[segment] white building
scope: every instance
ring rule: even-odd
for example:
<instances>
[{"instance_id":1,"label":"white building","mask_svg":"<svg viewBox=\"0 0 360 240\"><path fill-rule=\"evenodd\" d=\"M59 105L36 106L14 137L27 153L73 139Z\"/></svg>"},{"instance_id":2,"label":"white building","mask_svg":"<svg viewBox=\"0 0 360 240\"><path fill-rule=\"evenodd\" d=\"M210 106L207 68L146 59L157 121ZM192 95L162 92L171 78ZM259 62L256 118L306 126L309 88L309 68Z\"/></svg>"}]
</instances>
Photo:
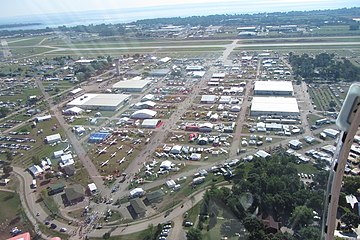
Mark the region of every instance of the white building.
<instances>
[{"instance_id":1,"label":"white building","mask_svg":"<svg viewBox=\"0 0 360 240\"><path fill-rule=\"evenodd\" d=\"M33 176L36 177L43 173L44 172L42 168L40 166L36 165L32 165L32 166L28 168L28 169Z\"/></svg>"},{"instance_id":2,"label":"white building","mask_svg":"<svg viewBox=\"0 0 360 240\"><path fill-rule=\"evenodd\" d=\"M257 81L255 82L254 93L256 95L281 95L292 96L293 94L293 86L291 81Z\"/></svg>"},{"instance_id":3,"label":"white building","mask_svg":"<svg viewBox=\"0 0 360 240\"><path fill-rule=\"evenodd\" d=\"M211 104L215 103L217 100L217 96L215 95L202 95L201 100L200 102L202 103Z\"/></svg>"},{"instance_id":4,"label":"white building","mask_svg":"<svg viewBox=\"0 0 360 240\"><path fill-rule=\"evenodd\" d=\"M145 193L145 191L141 188L136 188L130 191L130 198L134 198L143 196Z\"/></svg>"},{"instance_id":5,"label":"white building","mask_svg":"<svg viewBox=\"0 0 360 240\"><path fill-rule=\"evenodd\" d=\"M298 116L299 114L299 110L297 102L295 98L275 97L253 97L252 103L251 106L251 115L253 116L266 115L271 115L292 116Z\"/></svg>"},{"instance_id":6,"label":"white building","mask_svg":"<svg viewBox=\"0 0 360 240\"><path fill-rule=\"evenodd\" d=\"M36 123L37 122L41 122L50 120L52 117L51 115L46 115L44 116L40 116L35 118Z\"/></svg>"},{"instance_id":7,"label":"white building","mask_svg":"<svg viewBox=\"0 0 360 240\"><path fill-rule=\"evenodd\" d=\"M131 118L138 119L148 119L152 118L156 116L157 112L152 110L147 109L143 109L141 110L135 111L131 116Z\"/></svg>"},{"instance_id":8,"label":"white building","mask_svg":"<svg viewBox=\"0 0 360 240\"><path fill-rule=\"evenodd\" d=\"M141 125L142 129L143 128L155 129L161 121L162 120L156 119L144 119Z\"/></svg>"},{"instance_id":9,"label":"white building","mask_svg":"<svg viewBox=\"0 0 360 240\"><path fill-rule=\"evenodd\" d=\"M88 188L91 194L95 194L97 190L97 185L96 187L95 183L90 183L89 185L88 183Z\"/></svg>"},{"instance_id":10,"label":"white building","mask_svg":"<svg viewBox=\"0 0 360 240\"><path fill-rule=\"evenodd\" d=\"M130 97L130 95L122 94L85 94L81 96L68 103L67 106L72 107L76 106L83 109L101 110L110 111L114 111L120 108Z\"/></svg>"},{"instance_id":11,"label":"white building","mask_svg":"<svg viewBox=\"0 0 360 240\"><path fill-rule=\"evenodd\" d=\"M112 86L112 89L115 89L123 91L132 92L142 92L145 88L149 86L152 81L150 80L142 80L137 77L134 78L129 80L127 80L119 81Z\"/></svg>"},{"instance_id":12,"label":"white building","mask_svg":"<svg viewBox=\"0 0 360 240\"><path fill-rule=\"evenodd\" d=\"M55 134L47 136L46 137L45 139L48 144L54 143L60 141L61 141L61 137L59 133L58 133L56 134Z\"/></svg>"}]
</instances>

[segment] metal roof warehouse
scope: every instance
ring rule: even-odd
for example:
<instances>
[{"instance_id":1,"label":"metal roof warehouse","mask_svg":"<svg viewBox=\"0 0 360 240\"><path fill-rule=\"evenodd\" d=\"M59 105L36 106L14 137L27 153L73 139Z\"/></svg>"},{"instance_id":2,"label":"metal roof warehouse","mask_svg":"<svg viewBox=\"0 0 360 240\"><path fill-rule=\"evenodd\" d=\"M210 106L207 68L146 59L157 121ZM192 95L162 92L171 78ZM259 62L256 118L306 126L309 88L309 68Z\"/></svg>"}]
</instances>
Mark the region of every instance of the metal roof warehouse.
<instances>
[{"instance_id":1,"label":"metal roof warehouse","mask_svg":"<svg viewBox=\"0 0 360 240\"><path fill-rule=\"evenodd\" d=\"M251 106L251 115L255 116L258 115L280 115L284 116L295 115L295 116L299 115L299 110L297 102L295 98L275 97L253 97L253 98Z\"/></svg>"},{"instance_id":2,"label":"metal roof warehouse","mask_svg":"<svg viewBox=\"0 0 360 240\"><path fill-rule=\"evenodd\" d=\"M135 78L128 80L119 81L112 86L113 89L115 89L132 92L141 92L153 81L149 80L141 80L141 78L135 77Z\"/></svg>"},{"instance_id":3,"label":"metal roof warehouse","mask_svg":"<svg viewBox=\"0 0 360 240\"><path fill-rule=\"evenodd\" d=\"M130 95L120 94L85 94L81 96L68 103L67 106L71 106L69 107L75 106L80 107L84 109L103 110L112 111L116 110L122 106L122 104L130 98Z\"/></svg>"},{"instance_id":4,"label":"metal roof warehouse","mask_svg":"<svg viewBox=\"0 0 360 240\"><path fill-rule=\"evenodd\" d=\"M256 95L289 95L289 96L293 95L293 86L291 82L289 81L257 81L255 82L254 93Z\"/></svg>"}]
</instances>

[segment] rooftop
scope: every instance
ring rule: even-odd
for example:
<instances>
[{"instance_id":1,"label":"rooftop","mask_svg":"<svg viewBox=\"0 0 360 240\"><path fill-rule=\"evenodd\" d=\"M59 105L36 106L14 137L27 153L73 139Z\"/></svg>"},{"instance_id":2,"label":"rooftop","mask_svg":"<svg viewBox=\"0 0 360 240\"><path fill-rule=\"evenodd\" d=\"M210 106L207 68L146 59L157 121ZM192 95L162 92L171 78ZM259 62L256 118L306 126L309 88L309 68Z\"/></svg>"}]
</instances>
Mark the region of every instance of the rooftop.
<instances>
[{"instance_id":1,"label":"rooftop","mask_svg":"<svg viewBox=\"0 0 360 240\"><path fill-rule=\"evenodd\" d=\"M75 99L66 105L71 106L113 106L115 107L119 105L124 101L130 97L130 95L122 94L85 94Z\"/></svg>"},{"instance_id":2,"label":"rooftop","mask_svg":"<svg viewBox=\"0 0 360 240\"><path fill-rule=\"evenodd\" d=\"M257 91L280 91L293 92L293 86L291 82L289 81L256 81L255 84L254 90Z\"/></svg>"},{"instance_id":3,"label":"rooftop","mask_svg":"<svg viewBox=\"0 0 360 240\"><path fill-rule=\"evenodd\" d=\"M129 79L131 80L126 80L120 81L116 83L111 88L122 89L139 88L140 89L144 88L153 81L149 80L137 80Z\"/></svg>"},{"instance_id":4,"label":"rooftop","mask_svg":"<svg viewBox=\"0 0 360 240\"><path fill-rule=\"evenodd\" d=\"M253 97L252 103L251 106L251 111L266 112L284 112L295 113L299 113L299 110L296 98L292 98L288 97L289 98L281 97Z\"/></svg>"}]
</instances>

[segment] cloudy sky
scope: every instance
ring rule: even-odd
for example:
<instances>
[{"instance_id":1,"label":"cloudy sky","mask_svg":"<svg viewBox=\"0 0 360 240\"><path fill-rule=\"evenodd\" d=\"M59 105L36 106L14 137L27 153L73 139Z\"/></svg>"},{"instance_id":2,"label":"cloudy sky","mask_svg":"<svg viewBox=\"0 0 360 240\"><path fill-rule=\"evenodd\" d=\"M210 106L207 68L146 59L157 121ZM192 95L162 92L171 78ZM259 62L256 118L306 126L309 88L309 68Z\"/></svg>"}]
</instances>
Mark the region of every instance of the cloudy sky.
<instances>
[{"instance_id":1,"label":"cloudy sky","mask_svg":"<svg viewBox=\"0 0 360 240\"><path fill-rule=\"evenodd\" d=\"M4 18L16 16L32 15L49 13L77 12L95 10L103 10L133 8L182 4L205 3L211 3L236 2L240 7L243 3L248 10L253 5L253 12L266 11L266 6L270 7L279 6L278 11L287 11L294 7L294 10L309 9L351 7L360 6L360 0L275 0L254 0L250 1L246 0L167 0L9 0L11 1L2 0L0 10L0 18Z\"/></svg>"}]
</instances>

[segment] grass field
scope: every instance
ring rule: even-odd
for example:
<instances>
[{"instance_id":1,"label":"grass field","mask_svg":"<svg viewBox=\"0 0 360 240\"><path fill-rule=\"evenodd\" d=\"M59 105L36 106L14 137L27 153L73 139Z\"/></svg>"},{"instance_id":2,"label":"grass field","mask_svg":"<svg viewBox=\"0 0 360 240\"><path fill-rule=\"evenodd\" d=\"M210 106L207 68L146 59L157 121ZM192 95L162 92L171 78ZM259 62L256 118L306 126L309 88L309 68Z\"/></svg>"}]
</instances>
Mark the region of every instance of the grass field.
<instances>
[{"instance_id":1,"label":"grass field","mask_svg":"<svg viewBox=\"0 0 360 240\"><path fill-rule=\"evenodd\" d=\"M317 107L316 110L326 111L328 110L330 106L329 105L332 100L336 104L336 108L338 111L341 107L341 103L338 98L336 98L334 94L333 94L328 86L329 85L320 85L315 87L309 88L309 93L312 100Z\"/></svg>"},{"instance_id":2,"label":"grass field","mask_svg":"<svg viewBox=\"0 0 360 240\"><path fill-rule=\"evenodd\" d=\"M305 164L299 164L295 165L295 167L298 171L300 173L309 174L313 174L318 172L318 171L311 163L307 163Z\"/></svg>"},{"instance_id":3,"label":"grass field","mask_svg":"<svg viewBox=\"0 0 360 240\"><path fill-rule=\"evenodd\" d=\"M32 226L26 216L22 210L21 204L19 196L15 193L10 192L0 191L0 201L1 205L0 210L0 240L4 240L10 237L9 231L14 227L17 227L23 231L30 231L32 234Z\"/></svg>"}]
</instances>

